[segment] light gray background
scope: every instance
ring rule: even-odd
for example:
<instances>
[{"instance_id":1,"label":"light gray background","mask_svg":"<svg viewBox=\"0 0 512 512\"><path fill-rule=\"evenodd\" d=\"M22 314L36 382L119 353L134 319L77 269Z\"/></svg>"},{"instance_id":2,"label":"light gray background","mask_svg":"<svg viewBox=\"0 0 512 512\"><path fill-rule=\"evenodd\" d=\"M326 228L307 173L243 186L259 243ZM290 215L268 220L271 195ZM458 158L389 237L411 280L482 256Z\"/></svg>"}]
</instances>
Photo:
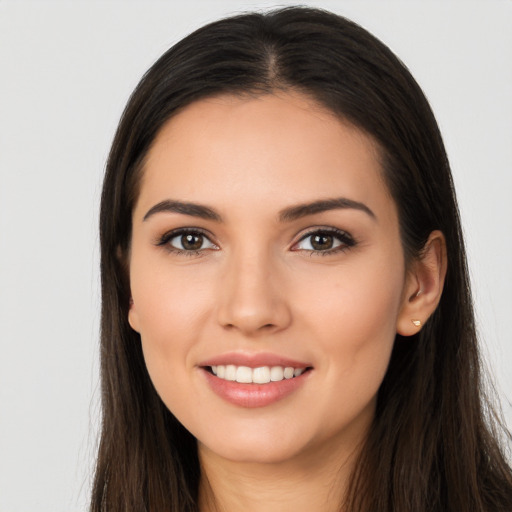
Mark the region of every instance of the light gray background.
<instances>
[{"instance_id":1,"label":"light gray background","mask_svg":"<svg viewBox=\"0 0 512 512\"><path fill-rule=\"evenodd\" d=\"M30 511L49 512L85 510L98 425L98 328L99 296L97 214L103 168L115 127L125 102L144 71L170 45L204 23L238 11L293 3L260 1L114 2L25 2L0 0L0 497L0 512ZM512 315L512 5L511 1L324 1L308 2L353 18L387 43L409 67L425 91L437 115L453 167L467 241L480 330L486 355L499 389L509 429L512 425L512 348L509 322Z\"/></svg>"}]
</instances>

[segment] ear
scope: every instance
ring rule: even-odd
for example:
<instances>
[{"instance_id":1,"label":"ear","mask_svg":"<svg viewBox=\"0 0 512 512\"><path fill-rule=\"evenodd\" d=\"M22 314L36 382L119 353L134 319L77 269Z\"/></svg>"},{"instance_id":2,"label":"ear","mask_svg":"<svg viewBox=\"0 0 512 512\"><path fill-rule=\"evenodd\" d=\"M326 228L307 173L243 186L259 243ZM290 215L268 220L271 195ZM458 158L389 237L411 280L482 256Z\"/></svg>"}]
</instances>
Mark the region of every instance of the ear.
<instances>
[{"instance_id":1,"label":"ear","mask_svg":"<svg viewBox=\"0 0 512 512\"><path fill-rule=\"evenodd\" d=\"M442 232L436 230L431 233L419 258L412 262L405 283L401 309L398 316L396 329L398 334L405 336L410 336L417 333L436 309L442 294L447 268L447 259L445 238Z\"/></svg>"},{"instance_id":2,"label":"ear","mask_svg":"<svg viewBox=\"0 0 512 512\"><path fill-rule=\"evenodd\" d=\"M129 302L128 321L130 325L133 330L139 333L139 319L137 310L132 297L130 297Z\"/></svg>"},{"instance_id":3,"label":"ear","mask_svg":"<svg viewBox=\"0 0 512 512\"><path fill-rule=\"evenodd\" d=\"M129 257L129 250L125 253L119 244L116 249L116 256L119 262L123 269L124 275L127 282L127 286L129 287L129 267L128 263ZM134 331L139 332L138 326L139 324L138 314L136 310L134 302L132 297L130 296L129 300L129 304L128 319L129 324Z\"/></svg>"}]
</instances>

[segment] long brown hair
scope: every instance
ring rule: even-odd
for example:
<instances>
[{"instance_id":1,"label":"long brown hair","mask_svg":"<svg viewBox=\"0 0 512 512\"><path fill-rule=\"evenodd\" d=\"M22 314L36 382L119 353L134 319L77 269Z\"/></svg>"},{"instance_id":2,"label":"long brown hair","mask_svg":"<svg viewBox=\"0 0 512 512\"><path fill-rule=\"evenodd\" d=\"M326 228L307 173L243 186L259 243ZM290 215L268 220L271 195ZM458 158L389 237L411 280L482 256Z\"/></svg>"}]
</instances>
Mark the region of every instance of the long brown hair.
<instances>
[{"instance_id":1,"label":"long brown hair","mask_svg":"<svg viewBox=\"0 0 512 512\"><path fill-rule=\"evenodd\" d=\"M375 419L351 480L345 506L353 512L381 512L512 511L512 474L499 443L500 422L482 392L481 369L463 240L450 170L442 139L427 100L408 70L385 45L353 22L320 9L288 8L261 14L246 14L215 22L194 32L165 53L147 72L130 98L116 133L106 168L100 215L102 298L101 340L102 428L91 506L91 512L138 511L196 512L200 473L195 440L160 401L146 370L138 334L130 328L127 321L130 295L125 256L130 246L131 218L145 157L160 128L180 109L201 98L218 94L265 94L277 90L295 90L308 95L333 112L371 135L381 148L383 173L398 208L403 248L407 258L418 258L430 233L439 228L446 237L449 267L440 305L421 331L407 341L397 336L389 368L380 389Z\"/></svg>"}]
</instances>

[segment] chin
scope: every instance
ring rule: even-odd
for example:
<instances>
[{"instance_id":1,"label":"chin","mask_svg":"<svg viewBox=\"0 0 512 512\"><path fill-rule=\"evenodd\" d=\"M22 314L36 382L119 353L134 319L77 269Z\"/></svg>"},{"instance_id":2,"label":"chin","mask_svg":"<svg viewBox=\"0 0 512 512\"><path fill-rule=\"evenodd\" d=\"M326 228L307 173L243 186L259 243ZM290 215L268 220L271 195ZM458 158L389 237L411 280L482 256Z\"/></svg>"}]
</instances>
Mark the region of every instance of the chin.
<instances>
[{"instance_id":1,"label":"chin","mask_svg":"<svg viewBox=\"0 0 512 512\"><path fill-rule=\"evenodd\" d=\"M283 446L270 446L266 443L259 444L222 446L205 447L209 451L215 453L216 456L234 463L243 464L282 464L295 458L297 451Z\"/></svg>"},{"instance_id":2,"label":"chin","mask_svg":"<svg viewBox=\"0 0 512 512\"><path fill-rule=\"evenodd\" d=\"M240 431L234 434L226 434L226 431L217 437L208 436L204 441L198 440L199 451L205 450L223 459L238 463L255 464L277 464L286 462L298 456L307 449L307 441L302 438L298 438L288 435L283 435L283 429L276 433L252 432L246 432L242 435Z\"/></svg>"}]
</instances>

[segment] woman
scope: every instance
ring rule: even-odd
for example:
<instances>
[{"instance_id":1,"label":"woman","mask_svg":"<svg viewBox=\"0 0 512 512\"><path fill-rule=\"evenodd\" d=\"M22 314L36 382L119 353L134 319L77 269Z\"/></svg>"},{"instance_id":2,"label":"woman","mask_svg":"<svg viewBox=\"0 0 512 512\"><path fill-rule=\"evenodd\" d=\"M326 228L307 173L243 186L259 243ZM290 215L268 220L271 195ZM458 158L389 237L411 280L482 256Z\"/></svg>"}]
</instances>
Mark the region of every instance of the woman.
<instances>
[{"instance_id":1,"label":"woman","mask_svg":"<svg viewBox=\"0 0 512 512\"><path fill-rule=\"evenodd\" d=\"M188 36L159 59L142 80L127 105L109 156L102 199L101 224L103 309L102 324L103 426L91 510L212 510L433 511L462 510L503 511L512 509L512 475L499 444L495 418L481 393L478 353L463 243L448 162L434 117L418 85L390 50L363 29L343 18L316 9L290 8L262 15L250 14L215 22Z\"/></svg>"}]
</instances>

